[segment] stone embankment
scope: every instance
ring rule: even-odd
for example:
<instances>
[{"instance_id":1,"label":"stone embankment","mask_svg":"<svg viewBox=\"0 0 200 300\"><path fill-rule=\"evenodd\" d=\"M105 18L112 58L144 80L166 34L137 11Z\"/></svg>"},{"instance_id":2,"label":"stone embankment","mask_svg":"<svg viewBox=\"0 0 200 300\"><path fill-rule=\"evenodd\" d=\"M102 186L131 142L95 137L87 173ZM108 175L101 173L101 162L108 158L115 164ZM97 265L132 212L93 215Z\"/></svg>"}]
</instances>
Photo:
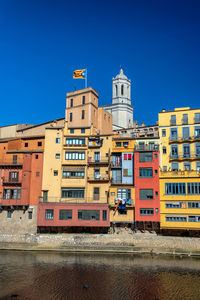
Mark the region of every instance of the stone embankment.
<instances>
[{"instance_id":1,"label":"stone embankment","mask_svg":"<svg viewBox=\"0 0 200 300\"><path fill-rule=\"evenodd\" d=\"M200 238L157 236L156 234L136 233L137 234L129 233L125 234L120 233L118 234L38 234L16 235L0 234L0 249L31 250L48 250L72 252L91 252L128 253L145 253L156 254L177 255L200 256Z\"/></svg>"}]
</instances>

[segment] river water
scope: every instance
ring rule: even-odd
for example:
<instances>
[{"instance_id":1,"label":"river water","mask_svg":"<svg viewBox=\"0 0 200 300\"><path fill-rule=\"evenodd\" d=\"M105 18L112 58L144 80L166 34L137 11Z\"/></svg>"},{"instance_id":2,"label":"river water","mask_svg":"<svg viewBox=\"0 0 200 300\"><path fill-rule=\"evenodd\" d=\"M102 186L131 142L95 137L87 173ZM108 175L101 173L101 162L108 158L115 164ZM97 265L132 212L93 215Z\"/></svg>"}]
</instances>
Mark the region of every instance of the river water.
<instances>
[{"instance_id":1,"label":"river water","mask_svg":"<svg viewBox=\"0 0 200 300\"><path fill-rule=\"evenodd\" d=\"M154 299L193 299L191 300L200 299L200 259L188 258L179 258L159 256L122 254L118 255L110 254L94 254L90 253L80 254L59 253L51 252L37 252L7 251L0 251L0 299L32 299L36 300L67 299L112 299Z\"/></svg>"}]
</instances>

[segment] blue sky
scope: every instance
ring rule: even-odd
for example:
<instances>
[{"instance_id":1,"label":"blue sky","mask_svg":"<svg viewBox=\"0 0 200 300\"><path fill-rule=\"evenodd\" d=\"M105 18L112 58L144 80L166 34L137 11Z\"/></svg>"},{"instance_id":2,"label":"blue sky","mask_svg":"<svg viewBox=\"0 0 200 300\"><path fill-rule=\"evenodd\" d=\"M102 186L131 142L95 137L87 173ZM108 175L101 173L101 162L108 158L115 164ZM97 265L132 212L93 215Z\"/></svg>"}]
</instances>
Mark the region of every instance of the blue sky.
<instances>
[{"instance_id":1,"label":"blue sky","mask_svg":"<svg viewBox=\"0 0 200 300\"><path fill-rule=\"evenodd\" d=\"M157 114L163 108L170 110L175 107L186 106L193 108L200 107L200 17L200 0L170 0L106 1L91 1L11 0L0 0L0 83L1 111L0 126L16 123L31 123L35 124L49 120L64 117L65 93L84 87L84 80L72 80L73 70L88 67L88 86L92 86L99 94L99 105L111 104L112 90L112 78L116 76L121 64L125 73L132 82L132 104L135 108L134 118L146 124L154 124L157 120Z\"/></svg>"}]
</instances>

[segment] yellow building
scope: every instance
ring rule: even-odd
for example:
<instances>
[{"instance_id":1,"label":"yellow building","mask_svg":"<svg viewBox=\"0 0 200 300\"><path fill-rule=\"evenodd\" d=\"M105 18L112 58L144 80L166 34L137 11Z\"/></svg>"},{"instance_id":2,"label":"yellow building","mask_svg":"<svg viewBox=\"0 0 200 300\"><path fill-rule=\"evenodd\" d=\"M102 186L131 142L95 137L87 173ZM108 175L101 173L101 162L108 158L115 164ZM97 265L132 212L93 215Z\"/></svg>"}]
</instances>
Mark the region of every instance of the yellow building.
<instances>
[{"instance_id":1,"label":"yellow building","mask_svg":"<svg viewBox=\"0 0 200 300\"><path fill-rule=\"evenodd\" d=\"M95 228L108 229L110 224L109 219L108 196L110 181L109 167L110 165L110 152L112 148L112 117L109 113L98 107L98 94L92 87L67 94L65 123L64 127L46 127L43 178L43 184L42 188L43 192L42 202L39 211L39 217L40 227L53 227L59 230L69 228Z\"/></svg>"},{"instance_id":2,"label":"yellow building","mask_svg":"<svg viewBox=\"0 0 200 300\"><path fill-rule=\"evenodd\" d=\"M113 143L111 161L111 184L109 192L110 216L110 222L113 224L127 224L134 225L134 210L135 192L133 179L134 175L133 163L134 159L133 155L134 149L134 140L130 138L115 136L117 137L113 137Z\"/></svg>"},{"instance_id":3,"label":"yellow building","mask_svg":"<svg viewBox=\"0 0 200 300\"><path fill-rule=\"evenodd\" d=\"M160 174L160 193L161 229L169 229L185 231L188 230L200 230L200 109L191 109L188 107L184 108L177 108L173 111L167 111L163 110L159 115L160 152L160 165L161 169Z\"/></svg>"}]
</instances>

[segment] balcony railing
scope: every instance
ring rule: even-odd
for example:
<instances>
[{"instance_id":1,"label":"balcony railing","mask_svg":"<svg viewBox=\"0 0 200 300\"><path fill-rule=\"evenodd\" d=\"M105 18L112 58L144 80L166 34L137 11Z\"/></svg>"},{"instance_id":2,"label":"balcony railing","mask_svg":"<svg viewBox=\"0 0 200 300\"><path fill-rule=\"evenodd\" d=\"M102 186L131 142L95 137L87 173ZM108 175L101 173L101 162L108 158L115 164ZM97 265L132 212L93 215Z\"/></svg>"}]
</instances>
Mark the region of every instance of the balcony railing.
<instances>
[{"instance_id":1,"label":"balcony railing","mask_svg":"<svg viewBox=\"0 0 200 300\"><path fill-rule=\"evenodd\" d=\"M98 157L94 158L96 157L88 157L88 164L109 164L109 157L102 157L96 158Z\"/></svg>"},{"instance_id":2,"label":"balcony railing","mask_svg":"<svg viewBox=\"0 0 200 300\"><path fill-rule=\"evenodd\" d=\"M158 144L154 144L140 145L136 144L135 147L135 151L159 151L159 146Z\"/></svg>"},{"instance_id":3,"label":"balcony railing","mask_svg":"<svg viewBox=\"0 0 200 300\"><path fill-rule=\"evenodd\" d=\"M200 123L200 118L194 118L194 123Z\"/></svg>"},{"instance_id":4,"label":"balcony railing","mask_svg":"<svg viewBox=\"0 0 200 300\"><path fill-rule=\"evenodd\" d=\"M180 136L171 136L169 139L169 143L186 142L194 142L198 140L200 140L200 135L195 135L197 136L190 136L186 137Z\"/></svg>"},{"instance_id":5,"label":"balcony railing","mask_svg":"<svg viewBox=\"0 0 200 300\"><path fill-rule=\"evenodd\" d=\"M107 197L99 197L99 195L94 195L94 197L76 198L71 198L53 197L49 197L44 199L43 197L39 197L39 203L64 203L68 204L73 203L77 203L81 204L88 203L100 203L98 204L105 203L103 204L108 203Z\"/></svg>"},{"instance_id":6,"label":"balcony railing","mask_svg":"<svg viewBox=\"0 0 200 300\"><path fill-rule=\"evenodd\" d=\"M111 180L110 179L108 174L95 174L93 175L89 175L88 177L88 181L92 181L99 182L103 181L104 182Z\"/></svg>"},{"instance_id":7,"label":"balcony railing","mask_svg":"<svg viewBox=\"0 0 200 300\"><path fill-rule=\"evenodd\" d=\"M122 166L122 162L121 158L119 159L113 159L111 162L111 168L121 168Z\"/></svg>"},{"instance_id":8,"label":"balcony railing","mask_svg":"<svg viewBox=\"0 0 200 300\"><path fill-rule=\"evenodd\" d=\"M10 178L12 179L8 178L3 178L2 180L2 184L5 185L21 185L21 179L17 178Z\"/></svg>"},{"instance_id":9,"label":"balcony railing","mask_svg":"<svg viewBox=\"0 0 200 300\"><path fill-rule=\"evenodd\" d=\"M23 158L17 158L17 161L16 159L8 158L4 158L6 159L1 159L0 162L0 166L5 166L3 165L7 166L9 165L12 166L22 166L23 164Z\"/></svg>"},{"instance_id":10,"label":"balcony railing","mask_svg":"<svg viewBox=\"0 0 200 300\"><path fill-rule=\"evenodd\" d=\"M192 160L198 159L196 160L200 159L200 153L192 152L191 153L177 154L170 154L170 160L190 160L194 159Z\"/></svg>"},{"instance_id":11,"label":"balcony railing","mask_svg":"<svg viewBox=\"0 0 200 300\"><path fill-rule=\"evenodd\" d=\"M9 206L7 205L11 206L14 205L12 206L20 205L18 206L27 205L25 206L29 205L29 201L28 200L16 199L10 199L0 198L0 205L3 206Z\"/></svg>"},{"instance_id":12,"label":"balcony railing","mask_svg":"<svg viewBox=\"0 0 200 300\"><path fill-rule=\"evenodd\" d=\"M170 170L172 171L160 171L160 177L174 177L172 176L181 177L200 177L200 171L196 170L191 170L179 171L181 170L176 171Z\"/></svg>"},{"instance_id":13,"label":"balcony railing","mask_svg":"<svg viewBox=\"0 0 200 300\"><path fill-rule=\"evenodd\" d=\"M89 140L88 143L88 147L91 148L98 148L102 146L102 141L99 139L91 139L93 140Z\"/></svg>"}]
</instances>

